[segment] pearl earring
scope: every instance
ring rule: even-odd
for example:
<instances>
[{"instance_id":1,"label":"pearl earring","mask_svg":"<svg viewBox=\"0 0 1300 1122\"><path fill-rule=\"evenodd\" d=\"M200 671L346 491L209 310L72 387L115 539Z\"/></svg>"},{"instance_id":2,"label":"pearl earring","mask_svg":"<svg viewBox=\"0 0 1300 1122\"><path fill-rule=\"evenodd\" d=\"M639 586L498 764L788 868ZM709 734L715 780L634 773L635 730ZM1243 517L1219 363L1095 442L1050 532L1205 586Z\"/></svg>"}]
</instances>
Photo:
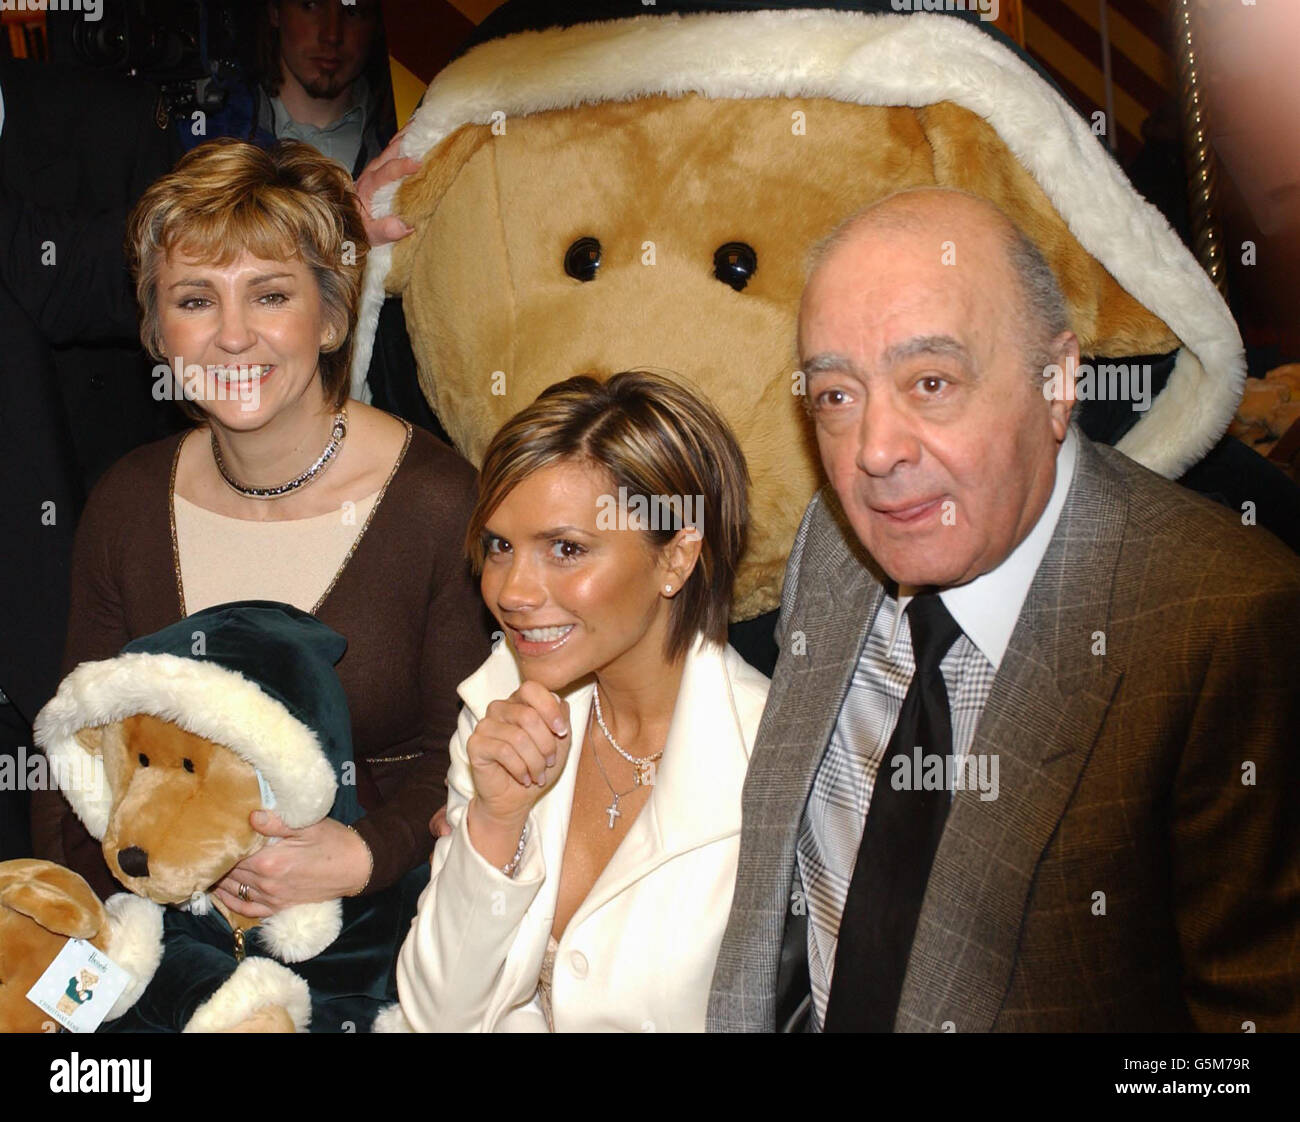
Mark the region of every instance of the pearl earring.
<instances>
[{"instance_id":1,"label":"pearl earring","mask_svg":"<svg viewBox=\"0 0 1300 1122\"><path fill-rule=\"evenodd\" d=\"M665 584L664 589L664 593L671 594L673 590L673 586L670 584Z\"/></svg>"}]
</instances>

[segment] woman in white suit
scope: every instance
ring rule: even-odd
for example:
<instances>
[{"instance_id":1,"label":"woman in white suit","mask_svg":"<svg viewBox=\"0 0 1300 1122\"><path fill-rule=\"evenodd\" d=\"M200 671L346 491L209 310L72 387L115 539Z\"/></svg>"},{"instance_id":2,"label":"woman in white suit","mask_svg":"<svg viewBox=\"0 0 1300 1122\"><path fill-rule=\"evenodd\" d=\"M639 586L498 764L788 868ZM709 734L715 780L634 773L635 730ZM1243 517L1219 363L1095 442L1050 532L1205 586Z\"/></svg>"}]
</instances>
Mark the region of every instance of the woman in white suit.
<instances>
[{"instance_id":1,"label":"woman in white suit","mask_svg":"<svg viewBox=\"0 0 1300 1122\"><path fill-rule=\"evenodd\" d=\"M482 666L458 688L464 704L451 746L447 818L451 831L434 849L431 879L399 958L398 986L404 1017L418 1031L703 1031L710 981L731 901L739 846L741 790L769 682L725 643L731 587L743 546L748 481L742 453L717 411L689 391L659 376L626 371L602 383L584 376L554 385L498 432L486 452L467 543L487 603L505 635Z\"/></svg>"}]
</instances>

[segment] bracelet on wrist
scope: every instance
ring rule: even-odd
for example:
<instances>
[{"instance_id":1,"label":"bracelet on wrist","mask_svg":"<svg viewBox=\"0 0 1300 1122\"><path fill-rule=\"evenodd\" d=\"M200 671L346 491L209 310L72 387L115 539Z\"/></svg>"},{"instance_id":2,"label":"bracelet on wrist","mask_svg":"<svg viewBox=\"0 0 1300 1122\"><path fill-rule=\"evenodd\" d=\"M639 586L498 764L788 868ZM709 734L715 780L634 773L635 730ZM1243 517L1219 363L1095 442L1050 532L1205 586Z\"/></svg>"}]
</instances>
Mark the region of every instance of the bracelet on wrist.
<instances>
[{"instance_id":1,"label":"bracelet on wrist","mask_svg":"<svg viewBox=\"0 0 1300 1122\"><path fill-rule=\"evenodd\" d=\"M526 822L522 831L518 845L514 855L510 861L505 865L501 867L501 871L508 877L513 877L524 852L528 835L528 823Z\"/></svg>"},{"instance_id":2,"label":"bracelet on wrist","mask_svg":"<svg viewBox=\"0 0 1300 1122\"><path fill-rule=\"evenodd\" d=\"M374 857L372 851L362 835L350 824L345 827L350 831L361 841L367 857L368 863L368 869L365 880L360 888L350 895L356 896L366 891L373 876L374 870Z\"/></svg>"}]
</instances>

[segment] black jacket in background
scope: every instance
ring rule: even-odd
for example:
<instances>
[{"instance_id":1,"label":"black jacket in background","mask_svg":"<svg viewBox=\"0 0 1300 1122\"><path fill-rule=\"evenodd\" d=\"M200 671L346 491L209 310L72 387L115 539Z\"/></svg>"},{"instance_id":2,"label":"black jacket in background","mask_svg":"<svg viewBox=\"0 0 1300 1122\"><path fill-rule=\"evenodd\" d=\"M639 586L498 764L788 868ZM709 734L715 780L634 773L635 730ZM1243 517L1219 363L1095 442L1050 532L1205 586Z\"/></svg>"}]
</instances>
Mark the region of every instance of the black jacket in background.
<instances>
[{"instance_id":1,"label":"black jacket in background","mask_svg":"<svg viewBox=\"0 0 1300 1122\"><path fill-rule=\"evenodd\" d=\"M135 300L122 249L126 213L148 184L171 166L176 147L151 88L125 79L42 63L0 57L0 90L5 104L0 139L0 539L0 688L9 700L0 723L0 753L32 743L24 728L56 688L65 634L71 542L82 500L94 478L126 451L176 428L183 419L170 403L152 400L151 362L139 347ZM28 851L14 839L25 832L25 792L5 792L0 817L0 858Z\"/></svg>"}]
</instances>

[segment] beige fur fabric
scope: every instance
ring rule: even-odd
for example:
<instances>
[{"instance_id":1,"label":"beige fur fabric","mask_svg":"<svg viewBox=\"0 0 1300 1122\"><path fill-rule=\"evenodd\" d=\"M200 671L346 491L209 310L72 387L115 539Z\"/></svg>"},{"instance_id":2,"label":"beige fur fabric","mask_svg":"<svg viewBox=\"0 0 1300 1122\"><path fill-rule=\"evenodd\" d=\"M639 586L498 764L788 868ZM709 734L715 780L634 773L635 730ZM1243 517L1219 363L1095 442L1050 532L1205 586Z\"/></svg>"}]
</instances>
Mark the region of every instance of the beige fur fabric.
<instances>
[{"instance_id":1,"label":"beige fur fabric","mask_svg":"<svg viewBox=\"0 0 1300 1122\"><path fill-rule=\"evenodd\" d=\"M402 212L418 229L408 240L371 251L353 369L354 391L362 396L372 334L384 292L401 295L425 393L460 450L476 463L494 430L547 385L577 373L607 374L635 366L678 375L715 402L737 432L753 475L750 546L738 578L733 617L742 620L776 607L786 555L820 471L799 393L794 324L808 248L854 210L903 187L937 183L973 191L1001 205L1039 246L1058 273L1084 354L1113 358L1178 350L1169 383L1118 446L1151 469L1176 477L1214 444L1232 418L1245 373L1240 338L1222 300L1163 218L1139 197L1077 114L1013 52L973 27L947 17L812 11L759 11L625 19L521 34L480 44L438 75L406 132L402 152L422 158L423 168L376 198L375 213ZM758 271L741 293L713 277L712 253L728 240L746 242L757 252ZM566 247L584 235L601 240L602 262L595 281L580 283L563 272Z\"/></svg>"},{"instance_id":2,"label":"beige fur fabric","mask_svg":"<svg viewBox=\"0 0 1300 1122\"><path fill-rule=\"evenodd\" d=\"M747 619L776 605L784 564L802 511L817 484L817 460L799 395L795 323L807 251L845 215L897 189L940 182L985 194L1019 216L1062 276L1076 328L1090 353L1147 353L1173 349L1179 342L1082 250L1045 196L987 125L967 111L946 104L929 110L854 106L822 99L725 101L660 98L542 113L511 122L501 137L478 125L459 129L404 186L398 205L419 231L397 247L388 283L401 292L424 391L458 447L477 464L494 430L548 385L576 373L610 374L634 366L675 373L715 402L736 432L752 471L751 542L737 585L733 616ZM758 269L744 291L736 292L713 276L713 251L730 240L745 240L757 251ZM599 237L604 255L595 281L583 284L564 274L564 251L579 236ZM798 112L806 132L793 131Z\"/></svg>"}]
</instances>

